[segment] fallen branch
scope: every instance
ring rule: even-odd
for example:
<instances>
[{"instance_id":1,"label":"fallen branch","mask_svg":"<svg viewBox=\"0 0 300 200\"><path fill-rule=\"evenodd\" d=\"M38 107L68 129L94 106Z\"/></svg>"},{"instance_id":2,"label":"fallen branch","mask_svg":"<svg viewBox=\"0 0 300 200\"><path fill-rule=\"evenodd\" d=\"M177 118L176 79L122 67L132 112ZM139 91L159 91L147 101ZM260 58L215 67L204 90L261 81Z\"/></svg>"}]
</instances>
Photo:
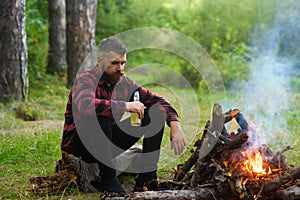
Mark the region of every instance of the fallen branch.
<instances>
[{"instance_id":1,"label":"fallen branch","mask_svg":"<svg viewBox=\"0 0 300 200\"><path fill-rule=\"evenodd\" d=\"M198 191L192 190L176 190L156 191L150 191L139 193L134 193L129 196L129 199L133 200L148 199L153 199L172 200L179 200L194 199L198 199L215 200L215 197L213 196L214 192L214 190L210 188L200 188L196 190Z\"/></svg>"}]
</instances>

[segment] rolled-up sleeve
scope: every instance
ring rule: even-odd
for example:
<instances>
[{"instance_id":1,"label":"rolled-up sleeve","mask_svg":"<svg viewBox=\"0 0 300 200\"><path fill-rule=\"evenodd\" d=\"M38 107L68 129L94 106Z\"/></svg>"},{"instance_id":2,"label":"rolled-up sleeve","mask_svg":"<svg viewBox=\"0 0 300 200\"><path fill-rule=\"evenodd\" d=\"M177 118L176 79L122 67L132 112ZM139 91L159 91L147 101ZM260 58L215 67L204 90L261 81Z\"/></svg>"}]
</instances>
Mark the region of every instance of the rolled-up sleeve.
<instances>
[{"instance_id":1,"label":"rolled-up sleeve","mask_svg":"<svg viewBox=\"0 0 300 200\"><path fill-rule=\"evenodd\" d=\"M173 121L179 121L178 117L178 113L176 111L172 106L164 97L157 95L157 94L150 91L143 87L139 87L140 97L141 102L145 104L145 106L149 107L155 104L157 104L162 108L165 110L167 116L166 121L169 126L170 124L170 122Z\"/></svg>"}]
</instances>

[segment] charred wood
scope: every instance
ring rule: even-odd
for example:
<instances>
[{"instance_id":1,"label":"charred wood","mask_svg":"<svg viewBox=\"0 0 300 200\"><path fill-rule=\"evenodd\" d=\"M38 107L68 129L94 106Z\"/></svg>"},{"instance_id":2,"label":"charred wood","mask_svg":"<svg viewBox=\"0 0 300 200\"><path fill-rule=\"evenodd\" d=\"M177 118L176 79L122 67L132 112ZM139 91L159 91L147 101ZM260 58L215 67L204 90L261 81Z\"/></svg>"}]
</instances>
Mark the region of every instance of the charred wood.
<instances>
[{"instance_id":1,"label":"charred wood","mask_svg":"<svg viewBox=\"0 0 300 200\"><path fill-rule=\"evenodd\" d=\"M187 162L186 160L183 164L178 164L175 173L174 180L177 181L181 181L185 176L188 171L194 166L197 161L199 157L199 151L201 147L203 139L203 136L202 139L195 142L194 147L196 147L196 148L192 153L192 155L188 158ZM210 123L209 119L206 123L205 128L203 132L203 135L206 135L207 133L207 128L209 127Z\"/></svg>"}]
</instances>

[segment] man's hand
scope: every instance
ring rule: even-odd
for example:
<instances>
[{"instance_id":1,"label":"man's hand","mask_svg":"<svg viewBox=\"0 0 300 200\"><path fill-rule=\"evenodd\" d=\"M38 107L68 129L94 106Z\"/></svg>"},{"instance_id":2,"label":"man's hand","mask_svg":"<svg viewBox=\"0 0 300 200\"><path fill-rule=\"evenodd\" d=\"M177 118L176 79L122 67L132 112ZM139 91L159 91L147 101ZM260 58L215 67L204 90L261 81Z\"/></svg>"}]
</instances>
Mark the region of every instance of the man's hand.
<instances>
[{"instance_id":1,"label":"man's hand","mask_svg":"<svg viewBox=\"0 0 300 200\"><path fill-rule=\"evenodd\" d=\"M174 149L175 155L178 155L182 153L186 145L186 143L184 135L179 122L177 121L171 121L170 124L170 129L171 127L170 134L171 149Z\"/></svg>"},{"instance_id":2,"label":"man's hand","mask_svg":"<svg viewBox=\"0 0 300 200\"><path fill-rule=\"evenodd\" d=\"M142 119L144 118L144 108L145 110L144 104L138 101L135 101L131 102L126 102L126 111L137 113L138 113L138 114L141 120Z\"/></svg>"}]
</instances>

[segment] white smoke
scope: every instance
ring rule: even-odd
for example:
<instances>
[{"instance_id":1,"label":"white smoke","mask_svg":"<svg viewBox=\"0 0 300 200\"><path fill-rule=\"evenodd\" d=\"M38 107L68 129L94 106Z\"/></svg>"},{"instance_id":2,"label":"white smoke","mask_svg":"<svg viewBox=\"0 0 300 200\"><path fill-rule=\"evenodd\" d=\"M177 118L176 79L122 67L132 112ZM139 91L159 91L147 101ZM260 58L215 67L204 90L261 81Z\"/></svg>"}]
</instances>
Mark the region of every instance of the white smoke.
<instances>
[{"instance_id":1,"label":"white smoke","mask_svg":"<svg viewBox=\"0 0 300 200\"><path fill-rule=\"evenodd\" d=\"M278 10L279 15L272 22L269 29L259 32L253 40L253 48L256 50L249 65L251 73L249 81L244 84L240 93L243 94L239 98L243 113L250 126L255 130L257 135L262 139L260 142L281 148L285 145L289 145L290 140L289 137L291 135L288 130L285 113L289 108L289 95L290 85L288 76L295 61L295 56L291 55L287 50L291 50L295 44L299 43L299 38L296 37L300 30L299 26L298 5L293 7L285 7L284 10Z\"/></svg>"}]
</instances>

